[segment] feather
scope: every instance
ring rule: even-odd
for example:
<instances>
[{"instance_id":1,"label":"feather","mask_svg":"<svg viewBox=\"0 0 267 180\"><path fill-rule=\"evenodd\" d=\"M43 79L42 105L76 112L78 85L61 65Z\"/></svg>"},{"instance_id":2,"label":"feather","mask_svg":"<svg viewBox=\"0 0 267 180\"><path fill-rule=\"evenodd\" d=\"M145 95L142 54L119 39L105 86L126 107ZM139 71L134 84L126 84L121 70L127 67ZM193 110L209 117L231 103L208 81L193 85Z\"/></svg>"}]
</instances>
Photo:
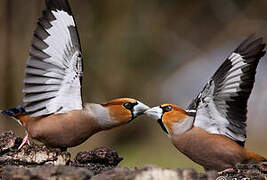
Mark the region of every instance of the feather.
<instances>
[{"instance_id":1,"label":"feather","mask_svg":"<svg viewBox=\"0 0 267 180\"><path fill-rule=\"evenodd\" d=\"M23 91L25 94L24 99L24 103L26 103L26 110L30 117L34 117L54 113L60 113L82 108L81 91L82 67L81 47L78 33L74 18L67 0L46 0L46 8L35 29L30 50L30 56L27 61L26 65Z\"/></svg>"},{"instance_id":2,"label":"feather","mask_svg":"<svg viewBox=\"0 0 267 180\"><path fill-rule=\"evenodd\" d=\"M241 43L238 47L225 61L218 69L204 88L188 107L186 111L196 110L195 121L195 125L212 133L225 135L234 140L244 145L246 135L247 105L248 99L253 88L257 66L260 59L265 53L264 49L265 47L262 38L257 38L254 36L250 36Z\"/></svg>"},{"instance_id":3,"label":"feather","mask_svg":"<svg viewBox=\"0 0 267 180\"><path fill-rule=\"evenodd\" d=\"M39 101L44 100L51 99L57 96L58 94L59 93L55 91L51 91L38 94L40 93L35 94L37 93L29 93L25 95L23 101L26 103L30 103Z\"/></svg>"},{"instance_id":4,"label":"feather","mask_svg":"<svg viewBox=\"0 0 267 180\"><path fill-rule=\"evenodd\" d=\"M34 85L26 84L23 89L23 93L40 93L45 92L56 91L60 90L60 85L53 84L51 85L43 85L43 84L38 86Z\"/></svg>"}]
</instances>

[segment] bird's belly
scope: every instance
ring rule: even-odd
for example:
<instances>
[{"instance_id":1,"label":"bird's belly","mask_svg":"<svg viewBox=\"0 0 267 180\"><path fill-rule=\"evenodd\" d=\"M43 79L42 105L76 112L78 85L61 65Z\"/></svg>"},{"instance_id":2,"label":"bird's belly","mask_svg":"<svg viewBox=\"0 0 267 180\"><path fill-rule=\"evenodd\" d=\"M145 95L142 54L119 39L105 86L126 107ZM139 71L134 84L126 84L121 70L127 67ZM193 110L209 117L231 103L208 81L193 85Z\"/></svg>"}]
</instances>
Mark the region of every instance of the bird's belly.
<instances>
[{"instance_id":1,"label":"bird's belly","mask_svg":"<svg viewBox=\"0 0 267 180\"><path fill-rule=\"evenodd\" d=\"M56 126L48 130L44 131L40 131L36 134L30 134L33 138L38 140L45 144L46 145L53 147L61 147L59 148L68 147L73 147L78 145L82 143L87 140L90 136L94 134L95 132L89 130L85 132L81 130L74 128L70 127L66 127L66 125L63 129L65 130L59 130L57 129L62 129Z\"/></svg>"},{"instance_id":2,"label":"bird's belly","mask_svg":"<svg viewBox=\"0 0 267 180\"><path fill-rule=\"evenodd\" d=\"M197 163L201 165L206 169L221 171L227 168L233 167L235 164L240 163L245 160L246 154L244 148L243 148L228 138L221 135L217 135L208 133L200 128L196 129L195 130L195 126L193 129L181 135L172 137L172 141L176 148L187 156L192 160Z\"/></svg>"},{"instance_id":3,"label":"bird's belly","mask_svg":"<svg viewBox=\"0 0 267 180\"><path fill-rule=\"evenodd\" d=\"M76 146L82 143L88 139L88 138L99 130L93 123L90 123L90 120L85 121L80 118L82 117L77 117L73 118L68 115L51 115L52 117L48 116L47 118L43 118L38 120L29 122L26 127L28 132L31 137L38 140L42 142L46 145L53 147L57 147L61 148L72 147Z\"/></svg>"}]
</instances>

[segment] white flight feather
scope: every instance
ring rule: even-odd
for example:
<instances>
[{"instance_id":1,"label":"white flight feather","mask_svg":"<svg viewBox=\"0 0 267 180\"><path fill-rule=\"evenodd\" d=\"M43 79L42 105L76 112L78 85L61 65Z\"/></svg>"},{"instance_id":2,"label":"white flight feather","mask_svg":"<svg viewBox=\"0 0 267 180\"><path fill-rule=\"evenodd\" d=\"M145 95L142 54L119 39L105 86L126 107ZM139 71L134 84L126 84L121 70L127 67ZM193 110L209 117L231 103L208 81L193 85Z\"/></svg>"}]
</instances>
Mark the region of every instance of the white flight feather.
<instances>
[{"instance_id":1,"label":"white flight feather","mask_svg":"<svg viewBox=\"0 0 267 180\"><path fill-rule=\"evenodd\" d=\"M216 134L221 134L240 141L244 141L246 138L238 134L235 134L228 129L227 127L228 127L230 123L229 122L224 115L219 112L215 103L213 99L213 93L215 84L213 82L210 87L210 90L208 95L199 103L195 119L194 126L199 127L211 133ZM228 92L232 92L230 91L224 91L224 93Z\"/></svg>"},{"instance_id":2,"label":"white flight feather","mask_svg":"<svg viewBox=\"0 0 267 180\"><path fill-rule=\"evenodd\" d=\"M25 87L24 92L41 92L38 94L29 94L24 97L24 102L33 104L26 108L26 111L33 111L41 109L30 116L37 116L54 113L62 113L74 110L82 109L81 90L80 77L82 74L80 52L68 52L73 46L70 33L68 27L73 26L75 27L74 19L66 12L62 10L51 10L52 13L56 19L50 22L52 26L47 31L50 36L43 40L48 46L48 47L42 51L51 57L42 60L42 61L32 58L27 63L29 69L26 69L26 73L34 75L25 78L25 84L42 84L33 86L27 85ZM45 102L33 103L42 99ZM43 92L39 91L43 88ZM52 92L44 92L49 90ZM39 76L33 76L35 75L41 75ZM52 98L49 100L45 99Z\"/></svg>"},{"instance_id":3,"label":"white flight feather","mask_svg":"<svg viewBox=\"0 0 267 180\"><path fill-rule=\"evenodd\" d=\"M59 108L60 106L62 109L56 113L63 113L72 110L82 109L81 92L80 88L81 90L80 78L81 74L79 74L81 70L77 69L76 68L77 59L79 62L80 58L78 57L79 53L80 52L76 52L74 55L72 60L70 60L69 68L66 69L64 80L62 81L62 85L58 92L57 97L51 100L51 101L47 106L47 108L49 112ZM75 74L79 73L78 74L78 75Z\"/></svg>"}]
</instances>

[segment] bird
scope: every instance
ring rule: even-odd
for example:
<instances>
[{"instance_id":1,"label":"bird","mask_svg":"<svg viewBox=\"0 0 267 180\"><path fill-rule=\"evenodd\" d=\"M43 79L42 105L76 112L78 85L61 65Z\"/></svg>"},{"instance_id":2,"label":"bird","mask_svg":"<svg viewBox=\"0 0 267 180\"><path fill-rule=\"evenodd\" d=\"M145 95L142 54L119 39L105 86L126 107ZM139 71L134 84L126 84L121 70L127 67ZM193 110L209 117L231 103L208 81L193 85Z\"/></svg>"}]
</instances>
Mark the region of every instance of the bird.
<instances>
[{"instance_id":1,"label":"bird","mask_svg":"<svg viewBox=\"0 0 267 180\"><path fill-rule=\"evenodd\" d=\"M226 59L210 79L203 89L193 100L186 109L173 104L164 104L152 108L144 112L147 116L157 120L162 129L168 136L171 140L172 144L181 152L195 162L203 166L206 171L213 170L220 172L229 170L239 163L259 162L266 161L267 159L260 155L250 151L245 148L247 111L247 103L253 87L255 79L256 69L260 59L265 55L263 38L252 34L243 41Z\"/></svg>"},{"instance_id":2,"label":"bird","mask_svg":"<svg viewBox=\"0 0 267 180\"><path fill-rule=\"evenodd\" d=\"M2 111L2 114L6 115L16 120L19 124L25 128L26 135L18 149L21 149L26 142L30 145L30 138L38 140L47 146L64 149L76 146L82 143L94 134L100 131L110 129L130 122L138 116L144 113L149 107L136 99L130 98L117 98L101 104L93 103L84 103L82 97L83 60L81 46L76 23L69 4L68 0L46 0L46 7L38 21L37 26L33 34L29 55L26 63L23 92L24 96L23 101L24 105Z\"/></svg>"}]
</instances>

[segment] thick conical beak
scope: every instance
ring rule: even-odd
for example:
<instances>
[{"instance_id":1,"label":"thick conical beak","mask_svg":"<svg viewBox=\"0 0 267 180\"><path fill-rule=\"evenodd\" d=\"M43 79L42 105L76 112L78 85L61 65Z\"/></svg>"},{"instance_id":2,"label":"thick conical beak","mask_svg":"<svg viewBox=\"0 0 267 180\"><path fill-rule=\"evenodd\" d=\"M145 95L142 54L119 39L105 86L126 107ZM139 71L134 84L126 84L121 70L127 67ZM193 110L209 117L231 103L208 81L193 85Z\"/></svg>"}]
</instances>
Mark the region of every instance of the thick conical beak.
<instances>
[{"instance_id":1,"label":"thick conical beak","mask_svg":"<svg viewBox=\"0 0 267 180\"><path fill-rule=\"evenodd\" d=\"M133 113L134 117L138 117L137 116L142 114L147 110L151 108L146 105L138 101L137 100L137 104L133 107Z\"/></svg>"},{"instance_id":2,"label":"thick conical beak","mask_svg":"<svg viewBox=\"0 0 267 180\"><path fill-rule=\"evenodd\" d=\"M150 108L149 110L145 111L145 114L150 117L157 120L160 119L161 119L163 112L162 107L161 109L158 105L157 107Z\"/></svg>"}]
</instances>

